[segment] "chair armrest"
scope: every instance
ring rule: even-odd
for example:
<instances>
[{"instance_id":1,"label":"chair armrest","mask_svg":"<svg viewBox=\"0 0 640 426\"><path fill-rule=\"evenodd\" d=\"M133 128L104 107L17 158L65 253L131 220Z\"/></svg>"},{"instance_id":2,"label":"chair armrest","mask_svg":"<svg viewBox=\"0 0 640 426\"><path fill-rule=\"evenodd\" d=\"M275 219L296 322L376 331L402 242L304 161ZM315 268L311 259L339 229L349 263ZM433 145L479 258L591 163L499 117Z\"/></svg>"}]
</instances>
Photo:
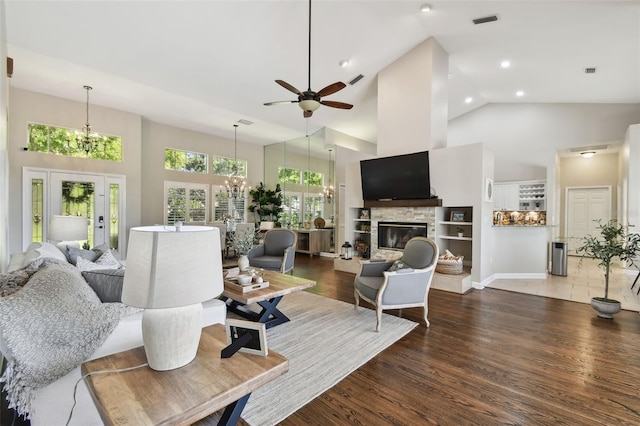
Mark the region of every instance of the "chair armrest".
<instances>
[{"instance_id":1,"label":"chair armrest","mask_svg":"<svg viewBox=\"0 0 640 426\"><path fill-rule=\"evenodd\" d=\"M383 272L385 272L394 262L378 262L360 261L361 267L359 274L361 276L383 276Z\"/></svg>"},{"instance_id":2,"label":"chair armrest","mask_svg":"<svg viewBox=\"0 0 640 426\"><path fill-rule=\"evenodd\" d=\"M257 257L264 256L264 245L260 245L254 247L250 249L247 255L249 259L250 260Z\"/></svg>"},{"instance_id":3,"label":"chair armrest","mask_svg":"<svg viewBox=\"0 0 640 426\"><path fill-rule=\"evenodd\" d=\"M285 249L284 254L283 262L282 271L288 271L294 268L294 264L296 250L296 247L294 246L290 246Z\"/></svg>"}]
</instances>

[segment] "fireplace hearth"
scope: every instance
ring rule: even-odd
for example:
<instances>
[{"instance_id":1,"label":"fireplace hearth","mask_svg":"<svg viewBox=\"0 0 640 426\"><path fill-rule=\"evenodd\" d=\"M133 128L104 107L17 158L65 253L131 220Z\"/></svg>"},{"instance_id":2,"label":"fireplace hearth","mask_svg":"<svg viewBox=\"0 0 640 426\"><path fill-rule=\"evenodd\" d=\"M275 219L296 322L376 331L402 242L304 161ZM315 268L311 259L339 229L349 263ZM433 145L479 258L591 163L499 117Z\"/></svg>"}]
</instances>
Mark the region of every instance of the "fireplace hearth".
<instances>
[{"instance_id":1,"label":"fireplace hearth","mask_svg":"<svg viewBox=\"0 0 640 426\"><path fill-rule=\"evenodd\" d=\"M406 222L378 222L378 227L377 231L378 235L378 249L395 250L403 250L407 242L412 238L418 236L428 237L427 236L428 223Z\"/></svg>"}]
</instances>

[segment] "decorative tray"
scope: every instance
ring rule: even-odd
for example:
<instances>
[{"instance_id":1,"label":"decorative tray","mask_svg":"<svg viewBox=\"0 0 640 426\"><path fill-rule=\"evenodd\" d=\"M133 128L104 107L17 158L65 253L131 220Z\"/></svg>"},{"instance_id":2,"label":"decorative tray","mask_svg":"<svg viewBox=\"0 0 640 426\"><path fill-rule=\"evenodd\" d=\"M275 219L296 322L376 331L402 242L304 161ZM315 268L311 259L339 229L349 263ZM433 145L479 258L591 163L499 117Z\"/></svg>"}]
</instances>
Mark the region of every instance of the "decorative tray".
<instances>
[{"instance_id":1,"label":"decorative tray","mask_svg":"<svg viewBox=\"0 0 640 426\"><path fill-rule=\"evenodd\" d=\"M269 287L269 281L264 281L261 283L254 283L252 282L244 285L237 283L237 279L231 278L233 279L227 279L223 282L227 288L234 290L238 292L245 293L253 291L260 289Z\"/></svg>"}]
</instances>

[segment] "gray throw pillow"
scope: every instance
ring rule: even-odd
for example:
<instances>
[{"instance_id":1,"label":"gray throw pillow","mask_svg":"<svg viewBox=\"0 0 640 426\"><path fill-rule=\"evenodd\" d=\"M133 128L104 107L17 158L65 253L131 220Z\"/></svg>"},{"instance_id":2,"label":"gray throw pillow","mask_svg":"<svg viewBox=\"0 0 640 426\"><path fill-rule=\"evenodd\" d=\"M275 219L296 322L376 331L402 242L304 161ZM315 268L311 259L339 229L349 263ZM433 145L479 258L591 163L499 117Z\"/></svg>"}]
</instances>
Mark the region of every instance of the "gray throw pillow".
<instances>
[{"instance_id":1,"label":"gray throw pillow","mask_svg":"<svg viewBox=\"0 0 640 426\"><path fill-rule=\"evenodd\" d=\"M83 271L82 274L89 285L98 296L103 303L121 302L124 275L125 271L124 269L95 269L97 270Z\"/></svg>"},{"instance_id":2,"label":"gray throw pillow","mask_svg":"<svg viewBox=\"0 0 640 426\"><path fill-rule=\"evenodd\" d=\"M70 263L76 266L77 262L77 258L79 257L93 262L101 256L102 252L95 249L91 250L86 250L69 246L67 246L67 257Z\"/></svg>"}]
</instances>

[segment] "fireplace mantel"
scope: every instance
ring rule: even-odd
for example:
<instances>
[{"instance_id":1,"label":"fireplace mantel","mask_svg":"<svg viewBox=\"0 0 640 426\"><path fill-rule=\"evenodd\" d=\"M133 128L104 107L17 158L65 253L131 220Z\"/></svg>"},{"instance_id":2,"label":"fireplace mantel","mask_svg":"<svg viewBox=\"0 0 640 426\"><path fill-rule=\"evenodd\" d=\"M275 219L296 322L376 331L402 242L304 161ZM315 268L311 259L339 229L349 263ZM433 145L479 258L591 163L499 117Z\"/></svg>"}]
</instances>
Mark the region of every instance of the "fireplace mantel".
<instances>
[{"instance_id":1,"label":"fireplace mantel","mask_svg":"<svg viewBox=\"0 0 640 426\"><path fill-rule=\"evenodd\" d=\"M384 208L385 207L442 207L442 199L411 199L409 200L399 200L377 201L364 201L364 208L380 207Z\"/></svg>"}]
</instances>

